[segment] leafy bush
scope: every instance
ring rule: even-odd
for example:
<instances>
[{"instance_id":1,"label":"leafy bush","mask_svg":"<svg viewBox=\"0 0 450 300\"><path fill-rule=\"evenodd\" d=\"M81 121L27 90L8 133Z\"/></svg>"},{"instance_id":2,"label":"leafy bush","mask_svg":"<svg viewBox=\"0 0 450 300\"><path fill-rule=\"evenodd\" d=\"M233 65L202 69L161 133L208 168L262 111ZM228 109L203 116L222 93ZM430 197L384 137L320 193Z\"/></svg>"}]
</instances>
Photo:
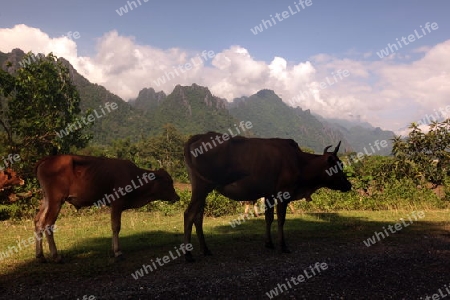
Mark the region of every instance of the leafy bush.
<instances>
[{"instance_id":1,"label":"leafy bush","mask_svg":"<svg viewBox=\"0 0 450 300\"><path fill-rule=\"evenodd\" d=\"M0 220L15 219L20 218L21 214L20 213L20 206L16 204L12 204L8 205L0 204Z\"/></svg>"},{"instance_id":2,"label":"leafy bush","mask_svg":"<svg viewBox=\"0 0 450 300\"><path fill-rule=\"evenodd\" d=\"M215 191L211 192L206 200L206 204L204 212L205 216L218 217L225 215L235 214L238 210L240 206L238 201L231 200Z\"/></svg>"},{"instance_id":3,"label":"leafy bush","mask_svg":"<svg viewBox=\"0 0 450 300\"><path fill-rule=\"evenodd\" d=\"M35 178L31 178L26 180L24 186L15 186L11 188L6 189L0 193L0 220L13 219L28 218L32 218L35 214L38 207L41 195L39 191L35 188L37 180ZM12 203L9 199L10 194L14 194L17 196L17 200Z\"/></svg>"},{"instance_id":4,"label":"leafy bush","mask_svg":"<svg viewBox=\"0 0 450 300\"><path fill-rule=\"evenodd\" d=\"M417 187L412 179L403 178L399 180L393 180L386 184L382 190L374 190L371 195L361 195L355 190L345 193L324 189L320 190L312 196L313 202L299 201L295 201L294 206L299 209L306 211L324 211L347 210L381 210L404 209L440 209L450 207L450 202L444 199L440 199L431 189L424 187Z\"/></svg>"},{"instance_id":5,"label":"leafy bush","mask_svg":"<svg viewBox=\"0 0 450 300\"><path fill-rule=\"evenodd\" d=\"M222 195L215 191L213 191L207 196L206 203L204 213L205 216L213 217L217 217L225 215L235 214L240 207L238 201L231 200ZM168 202L158 201L152 202L147 205L137 210L141 211L159 211L167 215L173 215L177 213L183 212L188 206L191 200L191 192L187 190L182 191L176 191L180 197L180 201L173 204L169 204Z\"/></svg>"},{"instance_id":6,"label":"leafy bush","mask_svg":"<svg viewBox=\"0 0 450 300\"><path fill-rule=\"evenodd\" d=\"M399 136L394 138L393 152L396 160L391 169L396 177L408 177L414 179L416 184L420 184L424 182L430 182L435 185L443 184L445 177L449 172L450 154L448 150L450 146L450 118L442 122L432 122L429 126L429 132L423 133L418 124L412 123L410 126L411 131L407 137L403 139Z\"/></svg>"}]
</instances>

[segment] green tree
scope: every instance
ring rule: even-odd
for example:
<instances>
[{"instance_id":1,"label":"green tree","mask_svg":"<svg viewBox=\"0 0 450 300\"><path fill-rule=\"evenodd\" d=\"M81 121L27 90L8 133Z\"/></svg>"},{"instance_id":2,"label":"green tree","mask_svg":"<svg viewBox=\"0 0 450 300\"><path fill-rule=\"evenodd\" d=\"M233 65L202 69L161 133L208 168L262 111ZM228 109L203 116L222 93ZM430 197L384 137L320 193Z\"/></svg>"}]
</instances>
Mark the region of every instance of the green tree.
<instances>
[{"instance_id":1,"label":"green tree","mask_svg":"<svg viewBox=\"0 0 450 300\"><path fill-rule=\"evenodd\" d=\"M22 67L9 72L0 70L0 114L1 118L0 125L4 132L7 145L7 151L11 153L20 153L26 173L30 174L32 167L37 160L57 149L59 153L70 153L71 147L80 148L85 146L91 137L83 133L82 129L85 125L81 120L79 104L80 98L76 89L71 80L68 69L51 53L46 56L40 55L37 60L35 54L27 53L21 63ZM71 124L73 129L67 134L60 135L56 134Z\"/></svg>"},{"instance_id":2,"label":"green tree","mask_svg":"<svg viewBox=\"0 0 450 300\"><path fill-rule=\"evenodd\" d=\"M344 169L347 175L353 179L352 182L356 190L357 189L361 189L367 192L371 186L373 187L372 192L377 191L381 191L385 187L388 182L392 181L392 175L390 170L390 166L392 166L394 159L393 157L374 155L369 156L365 156L364 158L350 164Z\"/></svg>"},{"instance_id":3,"label":"green tree","mask_svg":"<svg viewBox=\"0 0 450 300\"><path fill-rule=\"evenodd\" d=\"M429 125L429 131L424 134L417 124L413 123L410 126L411 131L407 137L403 139L399 136L394 137L393 153L395 158L395 162L392 166L392 171L399 177L407 176L413 179L417 183L430 182L435 186L443 183L447 172L450 160L450 118L442 122L434 122Z\"/></svg>"},{"instance_id":4,"label":"green tree","mask_svg":"<svg viewBox=\"0 0 450 300\"><path fill-rule=\"evenodd\" d=\"M136 160L136 156L138 151L137 148L136 144L132 144L129 137L128 139L121 140L121 139L113 141L112 145L112 149L114 154L113 156L117 158L130 160L136 162L134 163L138 163Z\"/></svg>"},{"instance_id":5,"label":"green tree","mask_svg":"<svg viewBox=\"0 0 450 300\"><path fill-rule=\"evenodd\" d=\"M150 167L154 169L159 168L164 168L173 176L179 180L184 181L188 180L184 164L183 147L187 138L180 133L174 125L170 124L167 124L163 126L161 134L155 137L151 137L141 142L138 146L138 160L147 167Z\"/></svg>"}]
</instances>

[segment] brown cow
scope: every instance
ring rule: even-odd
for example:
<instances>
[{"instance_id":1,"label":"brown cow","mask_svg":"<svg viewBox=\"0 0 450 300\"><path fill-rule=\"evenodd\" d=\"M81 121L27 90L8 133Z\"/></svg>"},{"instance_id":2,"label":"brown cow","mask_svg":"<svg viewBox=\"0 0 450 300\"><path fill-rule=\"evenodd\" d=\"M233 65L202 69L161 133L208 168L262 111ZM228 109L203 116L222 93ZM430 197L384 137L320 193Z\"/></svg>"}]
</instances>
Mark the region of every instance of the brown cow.
<instances>
[{"instance_id":1,"label":"brown cow","mask_svg":"<svg viewBox=\"0 0 450 300\"><path fill-rule=\"evenodd\" d=\"M304 198L311 201L311 194L321 187L325 187L345 192L351 190L351 184L342 171L342 163L337 156L340 142L333 152L326 152L330 146L325 148L324 153L320 155L303 152L294 140L273 138L269 139L236 137L232 138L227 134L221 134L214 132L192 136L185 145L184 156L192 186L192 196L191 201L184 214L184 244L190 243L193 223L195 226L201 249L206 256L211 254L206 244L202 228L203 222L203 212L207 195L214 189L225 196L238 201L256 200L261 197L266 197L266 208L265 212L266 226L266 247L274 248L270 232L270 228L274 218L274 202L277 197L278 234L282 252L289 252L285 242L283 228L285 220L287 206L289 201ZM186 261L194 261L190 252L185 255ZM331 167L336 172L329 172Z\"/></svg>"},{"instance_id":2,"label":"brown cow","mask_svg":"<svg viewBox=\"0 0 450 300\"><path fill-rule=\"evenodd\" d=\"M0 191L2 191L7 188L11 187L15 185L22 185L24 184L24 180L18 176L16 172L9 168L6 169L0 172Z\"/></svg>"},{"instance_id":3,"label":"brown cow","mask_svg":"<svg viewBox=\"0 0 450 300\"><path fill-rule=\"evenodd\" d=\"M45 262L42 246L42 235L44 230L48 243L52 258L58 262L62 259L57 253L52 230L60 210L62 204L66 201L78 208L93 205L100 206L104 205L111 206L112 247L115 258L121 258L123 254L120 250L118 237L121 226L121 215L124 210L143 206L151 201L159 199L174 202L179 200L179 196L175 192L171 176L163 169L152 171L139 168L131 162L126 160L88 156L66 155L46 157L36 164L36 174L44 194L44 198L40 205L40 209L35 218L36 244L36 258Z\"/></svg>"}]
</instances>

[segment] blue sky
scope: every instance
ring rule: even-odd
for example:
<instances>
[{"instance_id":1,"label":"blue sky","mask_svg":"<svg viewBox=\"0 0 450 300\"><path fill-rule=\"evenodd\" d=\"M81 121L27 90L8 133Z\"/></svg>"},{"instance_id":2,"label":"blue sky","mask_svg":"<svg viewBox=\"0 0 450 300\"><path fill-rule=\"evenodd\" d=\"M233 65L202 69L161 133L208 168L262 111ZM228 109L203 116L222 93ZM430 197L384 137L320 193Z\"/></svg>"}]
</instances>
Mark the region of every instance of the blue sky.
<instances>
[{"instance_id":1,"label":"blue sky","mask_svg":"<svg viewBox=\"0 0 450 300\"><path fill-rule=\"evenodd\" d=\"M289 104L312 110L329 117L345 117L358 115L377 126L395 130L423 116L428 110L444 106L449 99L449 89L445 86L450 72L444 59L449 57L450 1L315 1L298 12L255 35L250 29L278 13L300 6L299 1L154 1L134 0L138 7L131 11L126 1L59 1L53 0L27 1L15 0L2 4L0 12L0 51L7 52L17 47L27 51L64 53L79 71L91 81L102 84L126 100L135 97L142 87L152 87L170 92L176 84L190 84L194 82L210 87L214 94L228 99L252 93L263 88L274 89ZM198 70L190 71L159 86L155 86L155 80L204 50L214 51L216 57L206 60ZM439 24L437 29L382 59L375 53L403 36L412 34L427 22ZM348 69L352 75L323 90L318 89L317 85L339 69ZM60 40L61 36L70 31L79 33L81 38L74 40ZM311 95L294 103L288 100L306 89ZM410 91L431 79L429 74L436 74L436 80L421 90ZM429 104L423 99L428 92L438 90L440 94L432 95ZM127 5L129 12L121 16L115 11ZM17 24L24 24L26 28L14 29Z\"/></svg>"}]
</instances>

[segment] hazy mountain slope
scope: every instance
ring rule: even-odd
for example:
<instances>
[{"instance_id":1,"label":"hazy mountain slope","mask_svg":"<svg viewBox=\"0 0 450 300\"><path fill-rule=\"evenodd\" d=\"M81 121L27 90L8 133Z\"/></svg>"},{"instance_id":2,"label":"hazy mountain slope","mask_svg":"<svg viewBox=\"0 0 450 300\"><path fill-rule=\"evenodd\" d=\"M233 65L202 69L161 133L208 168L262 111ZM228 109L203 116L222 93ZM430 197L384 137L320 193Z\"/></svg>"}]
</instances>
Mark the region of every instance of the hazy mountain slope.
<instances>
[{"instance_id":1,"label":"hazy mountain slope","mask_svg":"<svg viewBox=\"0 0 450 300\"><path fill-rule=\"evenodd\" d=\"M165 100L167 96L163 91L157 92L152 88L143 88L139 93L137 98L133 100L130 100L129 103L130 104L137 109L146 112L152 110L153 110Z\"/></svg>"},{"instance_id":2,"label":"hazy mountain slope","mask_svg":"<svg viewBox=\"0 0 450 300\"><path fill-rule=\"evenodd\" d=\"M355 152L365 152L364 147L369 154L374 152L378 155L391 155L392 143L391 139L394 137L394 132L380 129L379 127L374 127L366 122L332 119L329 120L319 117L323 123L342 132L347 141L351 144ZM373 148L376 150L372 150L370 146L373 146L378 139L379 143L383 140L387 141L388 145L387 147Z\"/></svg>"},{"instance_id":3,"label":"hazy mountain slope","mask_svg":"<svg viewBox=\"0 0 450 300\"><path fill-rule=\"evenodd\" d=\"M257 136L266 137L292 138L298 142L301 147L307 147L321 153L326 145L336 145L339 140L342 140L342 149L351 147L340 132L324 126L318 119L311 114L309 110L304 111L299 108L294 109L285 104L272 90L262 90L257 93L249 97L245 97L236 99L229 105L231 114L239 120L250 120L253 124L253 131Z\"/></svg>"}]
</instances>

